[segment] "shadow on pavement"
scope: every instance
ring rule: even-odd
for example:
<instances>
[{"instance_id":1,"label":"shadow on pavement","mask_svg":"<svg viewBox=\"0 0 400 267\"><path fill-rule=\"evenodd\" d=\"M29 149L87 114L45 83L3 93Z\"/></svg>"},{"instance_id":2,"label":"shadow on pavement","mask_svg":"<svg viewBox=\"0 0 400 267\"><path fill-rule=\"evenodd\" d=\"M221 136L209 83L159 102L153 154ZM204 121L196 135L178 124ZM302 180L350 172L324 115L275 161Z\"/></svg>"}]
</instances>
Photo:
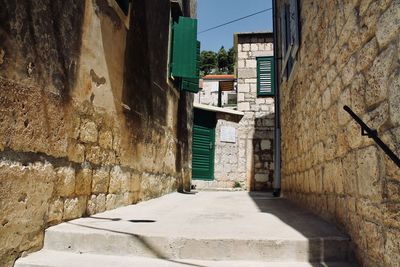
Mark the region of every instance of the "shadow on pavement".
<instances>
[{"instance_id":1,"label":"shadow on pavement","mask_svg":"<svg viewBox=\"0 0 400 267\"><path fill-rule=\"evenodd\" d=\"M177 260L171 259L164 255L161 251L150 244L146 241L144 236L137 235L132 233L114 230L98 227L90 226L82 224L70 222L65 223L70 224L82 227L87 228L104 231L121 234L128 235L134 238L142 243L156 258L164 260L170 262L174 263L181 264L184 266L203 267L208 267L206 266L200 265L183 262Z\"/></svg>"},{"instance_id":2,"label":"shadow on pavement","mask_svg":"<svg viewBox=\"0 0 400 267\"><path fill-rule=\"evenodd\" d=\"M119 218L112 218L102 217L92 216L88 218L95 219L103 220L114 221L125 221L135 223L153 223L157 222L155 220L141 219L136 219L126 220Z\"/></svg>"},{"instance_id":3,"label":"shadow on pavement","mask_svg":"<svg viewBox=\"0 0 400 267\"><path fill-rule=\"evenodd\" d=\"M349 242L350 238L339 230L332 224L326 221L301 207L298 206L286 199L273 196L271 192L249 192L249 196L257 206L260 211L264 213L268 213L275 216L284 223L289 226L308 239L308 257L312 266L321 266L332 267L341 266L334 263L339 261L346 262L350 262L354 261L350 250ZM339 255L345 255L345 258L341 259ZM352 263L354 267L359 265ZM332 264L327 262L333 262ZM266 226L268 225L266 221Z\"/></svg>"}]
</instances>

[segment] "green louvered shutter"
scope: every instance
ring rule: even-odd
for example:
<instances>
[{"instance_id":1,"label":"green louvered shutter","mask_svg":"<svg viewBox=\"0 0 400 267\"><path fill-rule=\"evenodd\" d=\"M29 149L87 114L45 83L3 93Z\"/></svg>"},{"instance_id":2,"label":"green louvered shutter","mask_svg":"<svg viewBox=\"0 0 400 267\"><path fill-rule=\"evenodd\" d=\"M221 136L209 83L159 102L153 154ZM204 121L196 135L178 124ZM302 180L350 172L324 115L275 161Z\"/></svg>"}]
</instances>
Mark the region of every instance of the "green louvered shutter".
<instances>
[{"instance_id":1,"label":"green louvered shutter","mask_svg":"<svg viewBox=\"0 0 400 267\"><path fill-rule=\"evenodd\" d=\"M274 95L275 91L274 66L274 61L273 57L261 57L257 58L257 92L258 96L266 96L264 95L270 96Z\"/></svg>"},{"instance_id":2,"label":"green louvered shutter","mask_svg":"<svg viewBox=\"0 0 400 267\"><path fill-rule=\"evenodd\" d=\"M196 49L197 49L196 71L197 77L193 78L182 78L181 86L181 90L183 90L196 93L199 91L199 81L200 61L200 43L201 42L197 41L197 45Z\"/></svg>"},{"instance_id":3,"label":"green louvered shutter","mask_svg":"<svg viewBox=\"0 0 400 267\"><path fill-rule=\"evenodd\" d=\"M173 30L173 42L172 61L171 72L172 76L176 77L187 78L198 78L197 67L197 20L192 18L184 17L179 17L178 23L174 23Z\"/></svg>"}]
</instances>

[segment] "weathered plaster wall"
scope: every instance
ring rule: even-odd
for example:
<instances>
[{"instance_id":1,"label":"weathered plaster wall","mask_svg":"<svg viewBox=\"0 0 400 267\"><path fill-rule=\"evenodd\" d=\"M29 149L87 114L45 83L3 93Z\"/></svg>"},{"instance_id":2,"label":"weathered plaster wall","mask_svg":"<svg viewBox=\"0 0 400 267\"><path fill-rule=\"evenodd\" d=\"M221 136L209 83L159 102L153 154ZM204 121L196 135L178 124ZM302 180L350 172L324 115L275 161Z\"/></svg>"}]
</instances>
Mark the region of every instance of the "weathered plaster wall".
<instances>
[{"instance_id":1,"label":"weathered plaster wall","mask_svg":"<svg viewBox=\"0 0 400 267\"><path fill-rule=\"evenodd\" d=\"M252 34L239 34L234 38L237 38L237 71L238 93L238 111L242 111L246 114L240 122L239 134L239 145L240 149L238 163L238 170L243 180L247 183L246 187L250 190L267 190L272 188L273 174L273 155L274 103L274 99L271 97L257 96L257 72L256 68L257 64L256 58L262 56L273 56L272 33L254 33Z\"/></svg>"},{"instance_id":2,"label":"weathered plaster wall","mask_svg":"<svg viewBox=\"0 0 400 267\"><path fill-rule=\"evenodd\" d=\"M44 230L47 226L158 196L171 191L190 187L191 129L193 95L179 93L167 79L170 7L170 0L132 0L133 13L128 30L108 2L112 0L60 1L16 1L0 0L0 210L0 266L12 266L13 261L25 251L38 250L42 245Z\"/></svg>"},{"instance_id":3,"label":"weathered plaster wall","mask_svg":"<svg viewBox=\"0 0 400 267\"><path fill-rule=\"evenodd\" d=\"M400 171L371 139L361 136L360 128L343 109L343 105L348 105L371 127L377 129L380 137L400 156L400 0L373 1L367 0L338 1L300 1L301 17L301 45L293 71L288 81L284 81L281 87L282 119L282 187L284 196L336 223L350 235L353 242L357 258L364 266L400 266Z\"/></svg>"}]
</instances>

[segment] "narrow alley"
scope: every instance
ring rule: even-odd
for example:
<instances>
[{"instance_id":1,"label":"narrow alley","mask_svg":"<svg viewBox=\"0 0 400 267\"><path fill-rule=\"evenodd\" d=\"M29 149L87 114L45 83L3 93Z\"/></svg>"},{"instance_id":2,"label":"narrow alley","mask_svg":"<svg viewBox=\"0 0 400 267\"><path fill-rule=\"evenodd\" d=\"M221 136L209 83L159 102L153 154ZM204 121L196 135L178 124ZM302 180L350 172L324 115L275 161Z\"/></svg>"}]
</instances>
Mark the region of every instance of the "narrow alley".
<instances>
[{"instance_id":1,"label":"narrow alley","mask_svg":"<svg viewBox=\"0 0 400 267\"><path fill-rule=\"evenodd\" d=\"M30 0L0 0L0 267L191 267L400 267L400 0Z\"/></svg>"}]
</instances>

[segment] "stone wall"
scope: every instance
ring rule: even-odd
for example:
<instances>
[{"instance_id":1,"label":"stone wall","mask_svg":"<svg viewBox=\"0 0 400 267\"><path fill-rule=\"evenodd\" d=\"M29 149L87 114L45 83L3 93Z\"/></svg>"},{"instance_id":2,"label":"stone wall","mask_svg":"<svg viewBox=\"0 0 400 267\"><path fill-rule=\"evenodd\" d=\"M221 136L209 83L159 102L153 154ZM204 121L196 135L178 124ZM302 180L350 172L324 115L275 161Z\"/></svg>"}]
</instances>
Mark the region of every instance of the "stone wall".
<instances>
[{"instance_id":1,"label":"stone wall","mask_svg":"<svg viewBox=\"0 0 400 267\"><path fill-rule=\"evenodd\" d=\"M240 122L239 133L239 146L246 148L239 153L238 166L238 170L240 174L247 183L246 187L250 190L265 190L272 189L273 171L273 155L274 103L273 97L257 96L257 57L273 55L273 39L272 33L241 33L235 34L235 38L237 57L237 63L236 67L237 73L238 93L237 98L238 106L237 110L246 113Z\"/></svg>"},{"instance_id":2,"label":"stone wall","mask_svg":"<svg viewBox=\"0 0 400 267\"><path fill-rule=\"evenodd\" d=\"M215 140L215 180L222 184L217 187L224 188L243 188L246 186L245 182L237 171L239 163L238 161L238 157L240 150L238 139L238 135L239 122L242 116L238 115L219 113L217 113L216 137ZM221 131L223 127L230 127L235 129L235 142L229 142L222 140L221 135Z\"/></svg>"},{"instance_id":3,"label":"stone wall","mask_svg":"<svg viewBox=\"0 0 400 267\"><path fill-rule=\"evenodd\" d=\"M400 0L373 1L367 0L338 1L299 1L301 13L301 44L292 72L288 80L281 81L282 131L282 188L284 196L337 224L342 229L350 235L358 261L364 266L400 266L400 170L371 139L361 136L361 129L342 108L346 104L371 127L377 129L380 137L398 156L400 153ZM279 1L277 15L281 14L281 5L286 1Z\"/></svg>"},{"instance_id":4,"label":"stone wall","mask_svg":"<svg viewBox=\"0 0 400 267\"><path fill-rule=\"evenodd\" d=\"M130 18L129 30L110 4L112 0L58 1L16 1L0 0L0 131L0 266L10 266L22 253L41 249L45 227L68 220L89 215L162 195L177 189L190 189L191 132L193 95L179 92L167 77L170 15L170 0L132 0L132 7L136 14ZM186 10L195 16L195 1L184 1Z\"/></svg>"}]
</instances>

